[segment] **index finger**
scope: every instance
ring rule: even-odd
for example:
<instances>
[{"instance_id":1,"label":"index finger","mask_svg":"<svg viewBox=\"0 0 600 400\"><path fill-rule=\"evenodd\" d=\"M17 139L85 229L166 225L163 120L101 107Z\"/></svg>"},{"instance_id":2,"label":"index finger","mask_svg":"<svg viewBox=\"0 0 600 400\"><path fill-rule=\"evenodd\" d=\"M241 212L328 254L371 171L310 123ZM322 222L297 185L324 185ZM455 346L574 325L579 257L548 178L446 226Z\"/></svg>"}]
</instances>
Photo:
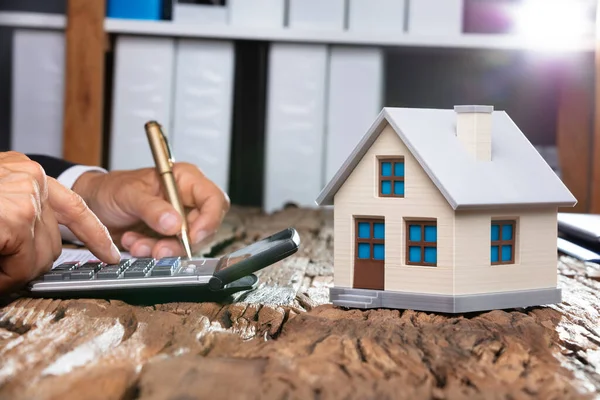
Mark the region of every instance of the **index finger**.
<instances>
[{"instance_id":1,"label":"index finger","mask_svg":"<svg viewBox=\"0 0 600 400\"><path fill-rule=\"evenodd\" d=\"M82 241L95 256L100 260L107 263L114 264L120 262L120 253L114 244L107 229L100 221L94 213L90 210L81 197L63 186L53 178L48 177L48 200L50 207L54 210L58 223L65 225L73 232L78 239Z\"/></svg>"},{"instance_id":2,"label":"index finger","mask_svg":"<svg viewBox=\"0 0 600 400\"><path fill-rule=\"evenodd\" d=\"M180 185L181 189L182 200L186 206L193 206L197 209L198 217L192 223L190 227L190 234L192 242L196 244L217 230L230 206L230 201L226 193L222 190L202 173L198 168L185 163L180 163L175 165L174 171Z\"/></svg>"}]
</instances>

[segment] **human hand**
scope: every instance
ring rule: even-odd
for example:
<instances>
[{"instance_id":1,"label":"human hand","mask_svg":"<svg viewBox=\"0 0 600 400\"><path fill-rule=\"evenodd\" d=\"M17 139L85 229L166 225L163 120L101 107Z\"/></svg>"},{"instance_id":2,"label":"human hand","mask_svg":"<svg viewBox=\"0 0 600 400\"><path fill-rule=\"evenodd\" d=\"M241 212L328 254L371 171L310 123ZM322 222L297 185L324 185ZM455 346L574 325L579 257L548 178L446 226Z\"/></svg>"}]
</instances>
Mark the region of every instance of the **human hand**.
<instances>
[{"instance_id":1,"label":"human hand","mask_svg":"<svg viewBox=\"0 0 600 400\"><path fill-rule=\"evenodd\" d=\"M160 258L186 254L179 240L173 237L181 231L182 217L165 198L161 182L154 167L128 171L114 171L107 173L89 172L82 175L75 183L73 190L80 194L91 209L109 230L114 240L135 257L149 257ZM197 244L215 232L220 225L230 205L228 196L202 173L196 166L186 163L174 163L173 172L184 207L192 209L187 215L191 245ZM147 234L148 227L162 236L158 238Z\"/></svg>"},{"instance_id":2,"label":"human hand","mask_svg":"<svg viewBox=\"0 0 600 400\"><path fill-rule=\"evenodd\" d=\"M42 167L24 155L16 152L0 152L0 292L9 291L30 281L49 269L61 253L62 245L58 224L65 224L102 262L117 263L120 259L120 255L107 230L90 210L78 195L64 187L53 178L47 177Z\"/></svg>"}]
</instances>

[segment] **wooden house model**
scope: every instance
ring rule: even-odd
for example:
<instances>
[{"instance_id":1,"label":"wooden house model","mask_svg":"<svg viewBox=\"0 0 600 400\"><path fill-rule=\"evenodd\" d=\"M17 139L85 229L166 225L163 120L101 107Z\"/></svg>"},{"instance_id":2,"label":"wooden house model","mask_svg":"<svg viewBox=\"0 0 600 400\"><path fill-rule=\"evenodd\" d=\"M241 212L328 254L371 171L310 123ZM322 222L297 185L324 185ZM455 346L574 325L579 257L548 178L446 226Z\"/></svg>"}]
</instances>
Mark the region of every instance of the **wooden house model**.
<instances>
[{"instance_id":1,"label":"wooden house model","mask_svg":"<svg viewBox=\"0 0 600 400\"><path fill-rule=\"evenodd\" d=\"M490 106L456 106L454 110L432 109L384 108L357 146L318 197L316 203L323 206L332 205L334 210L334 286L330 291L331 300L335 305L363 308L381 307L455 313L540 305L561 302L561 291L557 286L557 207L575 206L575 198L507 114Z\"/></svg>"}]
</instances>

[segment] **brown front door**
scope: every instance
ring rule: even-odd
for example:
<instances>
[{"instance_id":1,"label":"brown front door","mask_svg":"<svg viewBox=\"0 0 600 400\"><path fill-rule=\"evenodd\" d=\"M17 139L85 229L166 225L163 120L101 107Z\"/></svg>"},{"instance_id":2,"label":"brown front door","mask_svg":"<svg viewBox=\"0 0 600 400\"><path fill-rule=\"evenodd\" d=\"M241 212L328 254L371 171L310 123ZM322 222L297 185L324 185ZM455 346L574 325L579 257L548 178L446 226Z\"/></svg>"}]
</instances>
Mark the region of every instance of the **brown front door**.
<instances>
[{"instance_id":1,"label":"brown front door","mask_svg":"<svg viewBox=\"0 0 600 400\"><path fill-rule=\"evenodd\" d=\"M353 288L384 290L385 241L385 226L384 219L360 218L355 218L355 248L354 271L354 277Z\"/></svg>"}]
</instances>

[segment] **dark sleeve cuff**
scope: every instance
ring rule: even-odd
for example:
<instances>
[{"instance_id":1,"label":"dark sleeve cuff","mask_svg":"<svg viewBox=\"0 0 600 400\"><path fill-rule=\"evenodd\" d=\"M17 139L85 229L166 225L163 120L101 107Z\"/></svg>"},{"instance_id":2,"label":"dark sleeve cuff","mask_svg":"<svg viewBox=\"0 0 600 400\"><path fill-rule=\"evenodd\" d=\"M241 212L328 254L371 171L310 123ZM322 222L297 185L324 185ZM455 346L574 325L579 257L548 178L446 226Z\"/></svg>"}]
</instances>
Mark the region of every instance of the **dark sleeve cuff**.
<instances>
[{"instance_id":1,"label":"dark sleeve cuff","mask_svg":"<svg viewBox=\"0 0 600 400\"><path fill-rule=\"evenodd\" d=\"M76 164L68 162L64 160L57 158L45 155L36 155L26 154L30 159L40 164L44 169L47 175L54 178L58 178L64 171L76 165Z\"/></svg>"}]
</instances>

